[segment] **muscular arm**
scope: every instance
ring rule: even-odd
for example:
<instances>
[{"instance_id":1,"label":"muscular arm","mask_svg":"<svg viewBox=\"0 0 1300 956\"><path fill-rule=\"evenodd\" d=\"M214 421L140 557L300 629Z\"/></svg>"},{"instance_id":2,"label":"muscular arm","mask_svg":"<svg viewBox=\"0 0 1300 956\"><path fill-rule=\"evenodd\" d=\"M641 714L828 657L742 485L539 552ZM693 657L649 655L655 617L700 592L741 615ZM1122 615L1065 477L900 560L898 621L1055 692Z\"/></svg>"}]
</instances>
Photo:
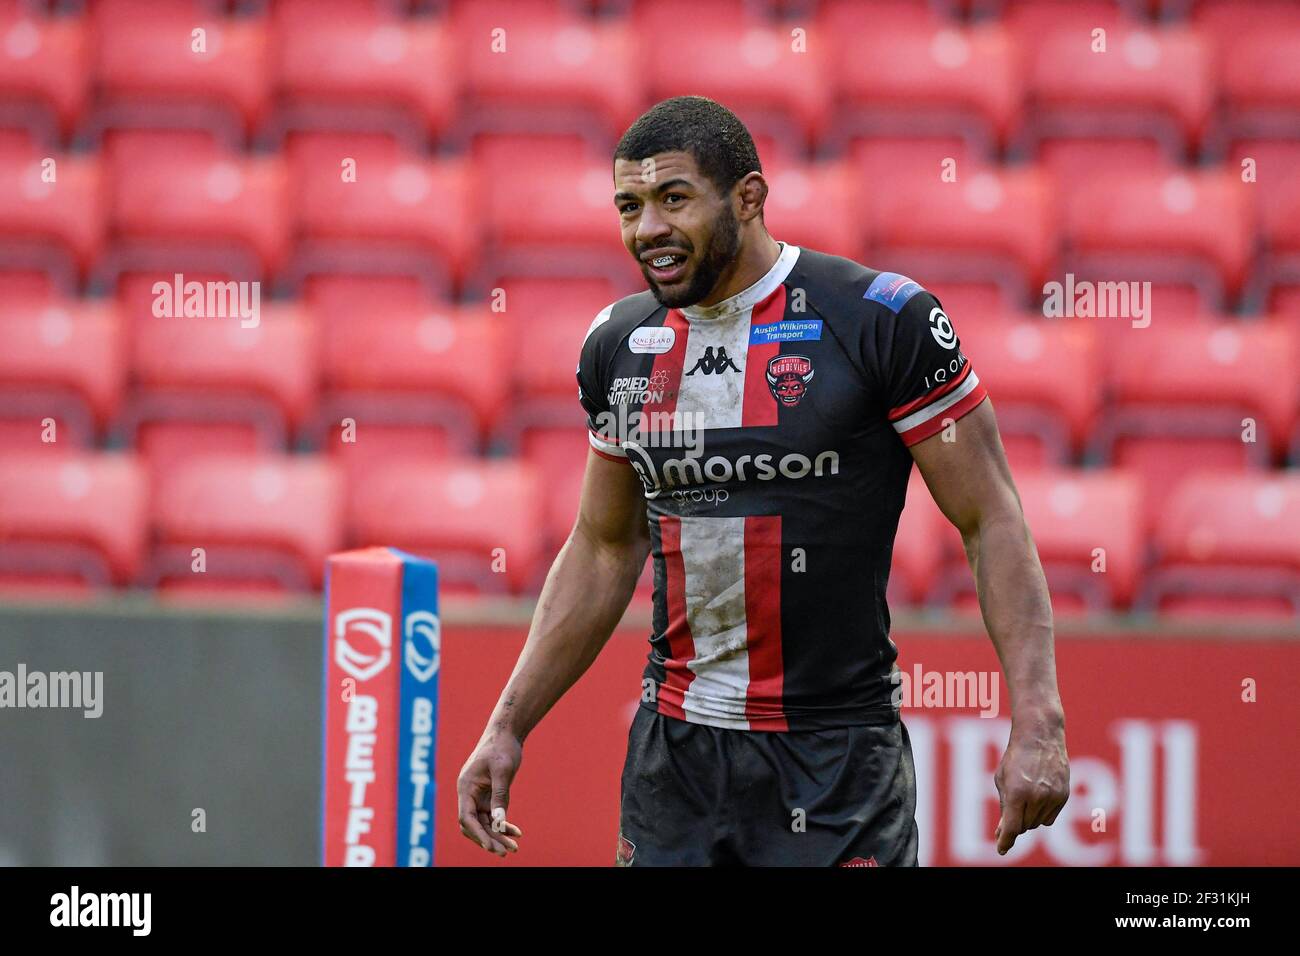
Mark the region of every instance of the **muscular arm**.
<instances>
[{"instance_id":1,"label":"muscular arm","mask_svg":"<svg viewBox=\"0 0 1300 956\"><path fill-rule=\"evenodd\" d=\"M639 480L629 465L610 461L589 450L577 521L551 568L541 592L525 646L487 724L484 734L461 772L458 788L461 832L498 856L517 847L507 834L519 835L518 827L492 828L492 811L507 808L509 786L521 760L523 741L539 721L591 665L625 612L650 549L644 498Z\"/></svg>"},{"instance_id":2,"label":"muscular arm","mask_svg":"<svg viewBox=\"0 0 1300 956\"><path fill-rule=\"evenodd\" d=\"M960 532L976 584L983 619L1002 666L1008 686L1012 723L1011 740L996 779L1004 808L997 835L999 854L1009 850L1019 832L1052 823L1068 795L1068 766L1064 741L1064 716L1056 681L1052 614L1046 582L1009 471L989 399L956 422L956 441L944 442L940 433L912 446L911 451L937 505Z\"/></svg>"}]
</instances>

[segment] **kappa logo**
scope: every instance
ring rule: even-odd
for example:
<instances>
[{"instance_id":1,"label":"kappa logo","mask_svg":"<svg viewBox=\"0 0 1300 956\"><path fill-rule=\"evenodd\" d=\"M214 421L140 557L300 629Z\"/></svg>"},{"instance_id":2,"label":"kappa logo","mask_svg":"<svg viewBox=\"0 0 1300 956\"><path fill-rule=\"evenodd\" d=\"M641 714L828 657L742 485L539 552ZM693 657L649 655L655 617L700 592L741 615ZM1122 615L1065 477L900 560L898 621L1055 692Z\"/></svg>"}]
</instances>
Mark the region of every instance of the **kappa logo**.
<instances>
[{"instance_id":1,"label":"kappa logo","mask_svg":"<svg viewBox=\"0 0 1300 956\"><path fill-rule=\"evenodd\" d=\"M782 405L788 407L797 406L807 393L809 384L815 375L811 361L807 357L798 355L775 356L768 362L766 377L769 388L774 398Z\"/></svg>"},{"instance_id":2,"label":"kappa logo","mask_svg":"<svg viewBox=\"0 0 1300 956\"><path fill-rule=\"evenodd\" d=\"M377 608L351 608L336 615L334 631L335 635L334 658L336 664L346 672L359 681L367 681L383 671L390 659L392 626L391 615ZM352 643L359 639L360 646Z\"/></svg>"},{"instance_id":3,"label":"kappa logo","mask_svg":"<svg viewBox=\"0 0 1300 956\"><path fill-rule=\"evenodd\" d=\"M866 859L859 857L855 857L847 861L838 864L839 867L878 867L879 865L873 856Z\"/></svg>"},{"instance_id":4,"label":"kappa logo","mask_svg":"<svg viewBox=\"0 0 1300 956\"><path fill-rule=\"evenodd\" d=\"M440 622L437 616L428 611L420 610L407 615L404 624L405 643L404 650L404 658L406 667L415 678L422 683L427 682L438 670L440 663Z\"/></svg>"},{"instance_id":5,"label":"kappa logo","mask_svg":"<svg viewBox=\"0 0 1300 956\"><path fill-rule=\"evenodd\" d=\"M713 346L707 346L695 366L685 375L690 376L694 375L697 371L701 371L705 374L720 374L728 370L739 373L740 369L735 365L733 360L727 355L725 347L718 347L716 351Z\"/></svg>"}]
</instances>

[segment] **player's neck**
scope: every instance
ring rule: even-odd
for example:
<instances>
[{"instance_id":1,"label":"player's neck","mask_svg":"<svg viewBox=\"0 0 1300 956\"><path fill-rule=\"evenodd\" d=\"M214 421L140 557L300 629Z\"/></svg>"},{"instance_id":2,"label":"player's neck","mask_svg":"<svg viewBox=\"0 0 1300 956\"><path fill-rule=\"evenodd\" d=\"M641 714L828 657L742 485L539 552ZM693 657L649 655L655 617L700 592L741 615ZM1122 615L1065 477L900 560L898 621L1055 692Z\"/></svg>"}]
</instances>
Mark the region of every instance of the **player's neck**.
<instances>
[{"instance_id":1,"label":"player's neck","mask_svg":"<svg viewBox=\"0 0 1300 956\"><path fill-rule=\"evenodd\" d=\"M773 268L781 252L780 244L764 230L756 241L743 243L734 262L734 267L721 280L710 295L695 305L702 307L710 307L743 291L756 283Z\"/></svg>"}]
</instances>

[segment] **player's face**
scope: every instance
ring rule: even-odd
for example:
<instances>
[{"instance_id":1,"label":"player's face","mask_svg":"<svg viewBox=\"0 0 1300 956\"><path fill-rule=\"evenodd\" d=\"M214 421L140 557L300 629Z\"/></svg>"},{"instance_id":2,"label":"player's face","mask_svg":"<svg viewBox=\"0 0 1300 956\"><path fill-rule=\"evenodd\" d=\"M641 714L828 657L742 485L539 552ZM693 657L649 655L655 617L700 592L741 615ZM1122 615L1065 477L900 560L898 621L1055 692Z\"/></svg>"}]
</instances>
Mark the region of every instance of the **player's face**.
<instances>
[{"instance_id":1,"label":"player's face","mask_svg":"<svg viewBox=\"0 0 1300 956\"><path fill-rule=\"evenodd\" d=\"M730 195L720 194L715 184L700 173L693 157L683 152L668 152L642 160L616 160L615 165L615 204L621 216L623 242L637 261L652 293L660 303L672 309L696 304L708 296L736 256L740 242L739 225L732 208Z\"/></svg>"}]
</instances>

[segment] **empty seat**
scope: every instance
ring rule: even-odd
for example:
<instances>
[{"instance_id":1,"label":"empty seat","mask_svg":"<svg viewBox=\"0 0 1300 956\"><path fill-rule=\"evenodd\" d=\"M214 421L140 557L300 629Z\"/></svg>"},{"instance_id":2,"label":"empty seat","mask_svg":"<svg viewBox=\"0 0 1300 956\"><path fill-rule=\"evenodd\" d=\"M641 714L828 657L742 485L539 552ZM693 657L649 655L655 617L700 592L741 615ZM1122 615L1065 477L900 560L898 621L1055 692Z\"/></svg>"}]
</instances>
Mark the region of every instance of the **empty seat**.
<instances>
[{"instance_id":1,"label":"empty seat","mask_svg":"<svg viewBox=\"0 0 1300 956\"><path fill-rule=\"evenodd\" d=\"M962 349L973 363L996 405L1000 429L1005 439L1033 437L1043 448L1041 461L1064 465L1075 450L1081 449L1094 427L1101 406L1102 386L1097 351L1097 328L1092 320L1036 321L1004 322L984 329L978 339L962 331Z\"/></svg>"},{"instance_id":2,"label":"empty seat","mask_svg":"<svg viewBox=\"0 0 1300 956\"><path fill-rule=\"evenodd\" d=\"M22 122L29 128L40 132L47 142L71 130L83 112L89 90L89 56L85 20L75 17L51 17L35 15L18 9L0 9L0 99L6 104L0 113L8 123Z\"/></svg>"},{"instance_id":3,"label":"empty seat","mask_svg":"<svg viewBox=\"0 0 1300 956\"><path fill-rule=\"evenodd\" d=\"M561 4L486 1L458 6L452 16L456 47L462 63L467 99L458 124L461 137L483 129L579 131L594 143L605 143L622 132L636 117L642 98L641 79L648 74L638 68L640 48L622 19L591 20L567 13ZM688 39L684 34L675 38L673 46Z\"/></svg>"},{"instance_id":4,"label":"empty seat","mask_svg":"<svg viewBox=\"0 0 1300 956\"><path fill-rule=\"evenodd\" d=\"M831 89L827 75L829 60L818 52L816 34L804 23L795 28L735 13L735 5L698 4L687 0L661 0L638 8L633 17L633 35L638 38L672 36L669 42L638 43L650 102L687 92L707 96L727 105L752 129L770 132L802 145L821 139L831 123ZM794 28L805 31L802 40L793 34Z\"/></svg>"},{"instance_id":5,"label":"empty seat","mask_svg":"<svg viewBox=\"0 0 1300 956\"><path fill-rule=\"evenodd\" d=\"M547 490L544 502L544 537L547 556L554 555L567 537L577 517L589 446L580 415L574 427L533 428L524 434L519 447L521 459L544 479Z\"/></svg>"},{"instance_id":6,"label":"empty seat","mask_svg":"<svg viewBox=\"0 0 1300 956\"><path fill-rule=\"evenodd\" d=\"M866 209L872 229L872 256L880 267L924 277L926 281L990 279L1013 286L1018 299L1027 287L1041 285L1056 257L1055 208L1047 179L1034 169L967 170L954 182L943 182L937 175L926 181L900 179L892 188L873 194Z\"/></svg>"},{"instance_id":7,"label":"empty seat","mask_svg":"<svg viewBox=\"0 0 1300 956\"><path fill-rule=\"evenodd\" d=\"M901 514L893 547L888 599L891 605L905 604L922 605L926 602L945 565L958 562L963 552L960 534L939 509L918 470L913 470L909 480L905 505Z\"/></svg>"},{"instance_id":8,"label":"empty seat","mask_svg":"<svg viewBox=\"0 0 1300 956\"><path fill-rule=\"evenodd\" d=\"M132 362L134 389L121 424L129 439L147 453L155 465L169 465L175 456L200 452L209 441L228 449L284 449L292 432L314 407L319 371L317 331L308 317L292 306L269 304L261 306L257 324L235 317L151 317L135 323Z\"/></svg>"},{"instance_id":9,"label":"empty seat","mask_svg":"<svg viewBox=\"0 0 1300 956\"><path fill-rule=\"evenodd\" d=\"M0 305L0 411L0 421L5 422L5 452L38 451L51 447L45 421L54 420L53 446L63 449L89 445L118 410L125 381L126 357L119 317L111 306L76 302L49 303L29 300Z\"/></svg>"},{"instance_id":10,"label":"empty seat","mask_svg":"<svg viewBox=\"0 0 1300 956\"><path fill-rule=\"evenodd\" d=\"M1234 604L1252 605L1270 599L1288 605L1291 615L1300 614L1300 474L1230 473L1207 471L1188 478L1165 503L1156 537L1158 561L1151 573L1143 596L1146 607L1171 608L1197 597L1216 598L1235 611Z\"/></svg>"},{"instance_id":11,"label":"empty seat","mask_svg":"<svg viewBox=\"0 0 1300 956\"><path fill-rule=\"evenodd\" d=\"M448 25L432 18L407 19L383 12L377 4L339 3L278 3L275 7L276 89L279 99L279 124L286 128L381 129L407 133L418 141L440 134L452 120L464 72Z\"/></svg>"},{"instance_id":12,"label":"empty seat","mask_svg":"<svg viewBox=\"0 0 1300 956\"><path fill-rule=\"evenodd\" d=\"M1240 288L1252 255L1255 234L1253 209L1238 172L1214 170L1190 173L1174 170L1134 170L1111 176L1091 178L1065 192L1065 228L1071 263L1120 279L1141 278L1215 285L1233 295Z\"/></svg>"},{"instance_id":13,"label":"empty seat","mask_svg":"<svg viewBox=\"0 0 1300 956\"><path fill-rule=\"evenodd\" d=\"M811 164L775 164L766 173L770 191L764 206L765 223L772 234L781 240L834 255L853 257L858 254L865 231L853 214L854 196L852 173L844 164L823 162Z\"/></svg>"},{"instance_id":14,"label":"empty seat","mask_svg":"<svg viewBox=\"0 0 1300 956\"><path fill-rule=\"evenodd\" d=\"M539 570L543 521L543 499L541 479L526 465L514 460L481 461L473 458L431 463L395 462L377 466L352 480L349 497L351 539L356 546L390 545L428 555L439 563L440 581L454 588L471 588L486 593L518 592L535 585Z\"/></svg>"},{"instance_id":15,"label":"empty seat","mask_svg":"<svg viewBox=\"0 0 1300 956\"><path fill-rule=\"evenodd\" d=\"M79 273L84 273L99 251L107 229L107 203L98 159L61 154L45 155L25 149L0 151L0 245L5 251L8 265L41 269L59 277L64 287L75 287Z\"/></svg>"},{"instance_id":16,"label":"empty seat","mask_svg":"<svg viewBox=\"0 0 1300 956\"><path fill-rule=\"evenodd\" d=\"M144 471L132 456L100 453L75 453L58 457L6 453L0 455L0 577L12 585L27 577L45 583L82 583L97 586L133 584L140 569L146 545L148 484Z\"/></svg>"},{"instance_id":17,"label":"empty seat","mask_svg":"<svg viewBox=\"0 0 1300 956\"><path fill-rule=\"evenodd\" d=\"M286 201L286 171L279 157L246 157L236 154L190 152L180 156L134 149L114 154L112 174L114 187L113 222L120 237L113 261L104 267L111 277L127 268L164 262L168 265L184 262L191 268L222 268L254 279L278 271L286 256L289 224Z\"/></svg>"},{"instance_id":18,"label":"empty seat","mask_svg":"<svg viewBox=\"0 0 1300 956\"><path fill-rule=\"evenodd\" d=\"M292 273L344 272L425 276L435 288L444 288L460 280L477 250L478 230L474 181L466 161L455 159L431 159L381 150L342 150L329 161L307 161L296 155L293 162L294 218L301 238ZM356 165L350 172L341 164L350 158Z\"/></svg>"},{"instance_id":19,"label":"empty seat","mask_svg":"<svg viewBox=\"0 0 1300 956\"><path fill-rule=\"evenodd\" d=\"M510 380L501 319L476 306L362 314L329 322L322 328L326 395L319 409L325 427L336 427L345 417L355 420L359 443L370 424L413 427L445 434L455 449L474 450L505 410Z\"/></svg>"},{"instance_id":20,"label":"empty seat","mask_svg":"<svg viewBox=\"0 0 1300 956\"><path fill-rule=\"evenodd\" d=\"M1112 24L1106 31L1104 52L1098 50L1092 27L1084 28L1068 23L1047 28L1029 47L1030 64L1028 80L1033 135L1129 136L1156 135L1173 156L1203 136L1214 102L1212 49L1197 31L1178 26L1151 27L1140 24Z\"/></svg>"},{"instance_id":21,"label":"empty seat","mask_svg":"<svg viewBox=\"0 0 1300 956\"><path fill-rule=\"evenodd\" d=\"M996 21L972 26L901 21L874 23L869 7L860 9L854 17L851 6L839 5L826 14L822 34L834 53L832 74L837 103L836 126L841 135L869 130L874 134L950 135L956 131L983 152L990 153L1006 140L1021 120L1022 98L1018 53L1011 37Z\"/></svg>"},{"instance_id":22,"label":"empty seat","mask_svg":"<svg viewBox=\"0 0 1300 956\"><path fill-rule=\"evenodd\" d=\"M327 555L343 546L344 488L339 471L323 456L213 454L185 460L157 475L151 512L157 540L150 569L152 581L196 580L194 548L203 548L204 582L216 578L247 582L272 582L288 591L320 587Z\"/></svg>"},{"instance_id":23,"label":"empty seat","mask_svg":"<svg viewBox=\"0 0 1300 956\"><path fill-rule=\"evenodd\" d=\"M227 141L237 141L260 122L266 109L270 83L267 26L264 17L229 17L196 0L101 0L92 7L96 44L96 76L102 100L96 125L225 125Z\"/></svg>"}]
</instances>

